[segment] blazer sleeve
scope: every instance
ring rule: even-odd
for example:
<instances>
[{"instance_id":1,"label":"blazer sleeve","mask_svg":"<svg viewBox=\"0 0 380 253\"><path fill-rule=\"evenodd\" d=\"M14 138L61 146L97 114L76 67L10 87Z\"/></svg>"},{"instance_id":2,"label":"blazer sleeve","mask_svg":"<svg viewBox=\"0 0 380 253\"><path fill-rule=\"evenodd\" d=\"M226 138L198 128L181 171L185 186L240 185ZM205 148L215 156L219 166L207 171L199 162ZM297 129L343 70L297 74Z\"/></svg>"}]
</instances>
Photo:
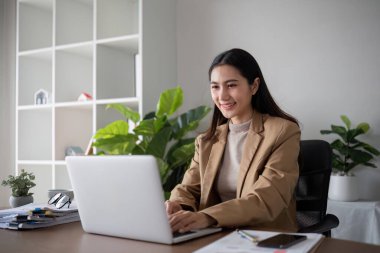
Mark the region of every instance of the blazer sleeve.
<instances>
[{"instance_id":1,"label":"blazer sleeve","mask_svg":"<svg viewBox=\"0 0 380 253\"><path fill-rule=\"evenodd\" d=\"M193 211L198 211L199 202L201 191L201 182L199 168L199 142L198 137L195 141L195 152L189 168L187 169L181 184L179 184L173 189L171 193L170 200L179 202L181 206L185 209L190 209Z\"/></svg>"},{"instance_id":2,"label":"blazer sleeve","mask_svg":"<svg viewBox=\"0 0 380 253\"><path fill-rule=\"evenodd\" d=\"M207 208L200 211L216 219L219 226L242 226L255 225L274 221L283 210L288 208L294 196L294 190L299 176L298 160L300 137L300 129L296 124L286 121L282 126L276 137L268 150L268 157L262 159L255 164L251 165L244 182L244 186L240 197Z\"/></svg>"}]
</instances>

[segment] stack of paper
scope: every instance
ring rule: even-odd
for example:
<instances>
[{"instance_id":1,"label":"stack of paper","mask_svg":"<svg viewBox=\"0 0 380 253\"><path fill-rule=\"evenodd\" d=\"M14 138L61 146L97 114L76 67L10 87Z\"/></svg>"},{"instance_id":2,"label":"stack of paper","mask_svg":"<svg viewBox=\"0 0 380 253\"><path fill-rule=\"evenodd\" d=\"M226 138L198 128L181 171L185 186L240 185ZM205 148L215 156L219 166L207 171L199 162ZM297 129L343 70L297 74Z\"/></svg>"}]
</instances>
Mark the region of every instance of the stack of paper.
<instances>
[{"instance_id":1,"label":"stack of paper","mask_svg":"<svg viewBox=\"0 0 380 253\"><path fill-rule=\"evenodd\" d=\"M299 235L306 235L307 239L294 245L290 247L285 250L281 250L272 248L267 248L259 247L254 243L242 237L235 231L220 239L194 252L197 253L211 253L215 252L222 253L230 253L237 252L241 253L258 252L266 253L273 252L301 253L309 252L320 242L324 235L319 234L311 233L292 233ZM279 234L278 232L274 232L251 230L243 230L258 239L263 240L272 236Z\"/></svg>"},{"instance_id":2,"label":"stack of paper","mask_svg":"<svg viewBox=\"0 0 380 253\"><path fill-rule=\"evenodd\" d=\"M16 208L10 209L0 210L0 228L12 229L16 230L31 229L54 226L55 225L78 221L80 220L78 210L75 204L76 203L72 203L68 209L66 206L60 209L55 208L53 205L35 204L30 204L26 205Z\"/></svg>"}]
</instances>

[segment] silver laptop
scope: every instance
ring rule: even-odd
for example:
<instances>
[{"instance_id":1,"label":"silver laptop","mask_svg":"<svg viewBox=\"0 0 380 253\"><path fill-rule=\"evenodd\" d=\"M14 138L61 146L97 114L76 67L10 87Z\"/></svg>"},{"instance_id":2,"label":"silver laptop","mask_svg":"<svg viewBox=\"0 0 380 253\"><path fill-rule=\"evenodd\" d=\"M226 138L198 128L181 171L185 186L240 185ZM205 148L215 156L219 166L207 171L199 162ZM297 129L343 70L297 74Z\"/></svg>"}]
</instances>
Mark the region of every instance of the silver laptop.
<instances>
[{"instance_id":1,"label":"silver laptop","mask_svg":"<svg viewBox=\"0 0 380 253\"><path fill-rule=\"evenodd\" d=\"M185 234L173 235L168 220L164 203L164 196L156 160L153 156L144 155L138 156L128 155L130 156L67 156L66 161L83 229L87 232L112 236L169 244L177 243L219 231L219 228L211 228L194 231Z\"/></svg>"}]
</instances>

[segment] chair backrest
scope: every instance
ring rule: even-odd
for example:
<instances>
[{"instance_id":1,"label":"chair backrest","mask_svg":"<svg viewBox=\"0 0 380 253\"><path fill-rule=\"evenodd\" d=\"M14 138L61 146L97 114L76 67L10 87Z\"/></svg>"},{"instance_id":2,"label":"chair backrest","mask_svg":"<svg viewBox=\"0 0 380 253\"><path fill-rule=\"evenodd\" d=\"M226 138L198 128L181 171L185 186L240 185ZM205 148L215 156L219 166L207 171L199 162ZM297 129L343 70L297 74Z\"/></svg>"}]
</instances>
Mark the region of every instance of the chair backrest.
<instances>
[{"instance_id":1,"label":"chair backrest","mask_svg":"<svg viewBox=\"0 0 380 253\"><path fill-rule=\"evenodd\" d=\"M297 221L300 227L300 228L307 227L322 221L326 215L328 192L330 176L332 169L332 151L329 143L322 140L303 140L300 144L300 153L299 160L300 174L298 183L296 188L297 216Z\"/></svg>"}]
</instances>

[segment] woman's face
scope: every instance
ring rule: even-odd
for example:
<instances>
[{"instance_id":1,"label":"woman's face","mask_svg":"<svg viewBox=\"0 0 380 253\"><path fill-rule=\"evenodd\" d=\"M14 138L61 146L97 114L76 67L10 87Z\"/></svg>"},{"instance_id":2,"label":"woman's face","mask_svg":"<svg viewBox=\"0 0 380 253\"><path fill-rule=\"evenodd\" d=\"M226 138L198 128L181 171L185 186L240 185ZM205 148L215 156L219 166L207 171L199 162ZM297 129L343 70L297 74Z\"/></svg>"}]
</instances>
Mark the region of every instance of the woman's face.
<instances>
[{"instance_id":1,"label":"woman's face","mask_svg":"<svg viewBox=\"0 0 380 253\"><path fill-rule=\"evenodd\" d=\"M253 84L249 86L247 79L240 74L239 70L232 66L228 65L222 65L214 68L211 73L211 83L210 85L212 98L215 104L222 113L225 118L231 119L233 124L238 124L243 123L251 119L253 111L251 104L251 98L256 93L259 86L259 78L255 79Z\"/></svg>"}]
</instances>

